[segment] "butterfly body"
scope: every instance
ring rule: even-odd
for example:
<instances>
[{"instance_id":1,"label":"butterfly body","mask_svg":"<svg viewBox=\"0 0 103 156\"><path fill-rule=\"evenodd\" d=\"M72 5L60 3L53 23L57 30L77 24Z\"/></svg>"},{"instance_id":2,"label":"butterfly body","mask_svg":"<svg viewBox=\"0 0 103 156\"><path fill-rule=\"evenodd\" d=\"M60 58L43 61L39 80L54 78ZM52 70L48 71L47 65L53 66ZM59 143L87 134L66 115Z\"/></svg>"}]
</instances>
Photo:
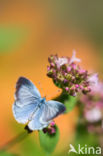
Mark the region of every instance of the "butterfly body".
<instances>
[{"instance_id":1,"label":"butterfly body","mask_svg":"<svg viewBox=\"0 0 103 156\"><path fill-rule=\"evenodd\" d=\"M46 98L41 98L40 101L40 105L38 106L41 106L41 104L45 104L46 100Z\"/></svg>"},{"instance_id":2,"label":"butterfly body","mask_svg":"<svg viewBox=\"0 0 103 156\"><path fill-rule=\"evenodd\" d=\"M13 105L13 114L17 122L24 124L28 123L28 127L32 130L39 130L44 128L48 126L48 125L55 117L59 115L65 111L65 108L63 104L59 102L51 100L50 101L46 101L45 97L42 98L38 90L33 83L29 80L23 77L20 77L18 81L17 80L15 96L15 101Z\"/></svg>"}]
</instances>

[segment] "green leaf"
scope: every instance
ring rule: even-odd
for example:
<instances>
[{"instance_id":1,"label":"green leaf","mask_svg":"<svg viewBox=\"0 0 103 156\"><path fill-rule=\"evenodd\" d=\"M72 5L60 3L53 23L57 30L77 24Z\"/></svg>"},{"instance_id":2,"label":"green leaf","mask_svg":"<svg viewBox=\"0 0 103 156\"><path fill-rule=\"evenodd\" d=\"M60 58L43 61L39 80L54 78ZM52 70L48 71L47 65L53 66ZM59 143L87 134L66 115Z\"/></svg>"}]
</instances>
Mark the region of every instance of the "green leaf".
<instances>
[{"instance_id":1,"label":"green leaf","mask_svg":"<svg viewBox=\"0 0 103 156\"><path fill-rule=\"evenodd\" d=\"M68 99L67 98L64 102L64 106L65 104L66 109L65 113L67 113L71 111L72 111L75 106L77 102L77 98L75 97L69 96Z\"/></svg>"},{"instance_id":2,"label":"green leaf","mask_svg":"<svg viewBox=\"0 0 103 156\"><path fill-rule=\"evenodd\" d=\"M37 139L35 135L35 131L34 134L31 134L21 143L20 148L20 152L21 156L34 156L32 155L37 156L37 155L41 156L45 155L44 151L40 149L40 148L37 143Z\"/></svg>"},{"instance_id":3,"label":"green leaf","mask_svg":"<svg viewBox=\"0 0 103 156\"><path fill-rule=\"evenodd\" d=\"M16 150L17 156L41 156L45 155L45 153L40 147L37 143L37 136L35 132L35 131L33 132L29 134L27 134L29 135L25 137L24 140L21 141L16 144L17 152ZM15 122L11 122L10 124L12 124L9 126L13 126L14 133L15 131L16 133L17 134L21 133L24 129L24 126L20 124L20 125Z\"/></svg>"},{"instance_id":4,"label":"green leaf","mask_svg":"<svg viewBox=\"0 0 103 156\"><path fill-rule=\"evenodd\" d=\"M11 154L5 151L0 151L0 156L16 156L13 154Z\"/></svg>"},{"instance_id":5,"label":"green leaf","mask_svg":"<svg viewBox=\"0 0 103 156\"><path fill-rule=\"evenodd\" d=\"M56 133L55 134L51 134L45 133L41 130L42 131L39 131L40 144L43 149L44 149L45 153L49 154L53 152L58 142L59 138L59 131L57 127L56 128Z\"/></svg>"}]
</instances>

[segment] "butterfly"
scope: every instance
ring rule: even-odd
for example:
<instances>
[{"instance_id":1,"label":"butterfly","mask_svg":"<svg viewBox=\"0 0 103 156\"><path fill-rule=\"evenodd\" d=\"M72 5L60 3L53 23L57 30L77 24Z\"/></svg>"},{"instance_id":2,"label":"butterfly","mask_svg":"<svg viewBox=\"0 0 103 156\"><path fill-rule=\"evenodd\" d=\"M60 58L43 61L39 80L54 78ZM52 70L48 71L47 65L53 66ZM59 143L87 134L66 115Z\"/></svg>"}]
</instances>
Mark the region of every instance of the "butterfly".
<instances>
[{"instance_id":1,"label":"butterfly","mask_svg":"<svg viewBox=\"0 0 103 156\"><path fill-rule=\"evenodd\" d=\"M47 101L46 100L44 97L42 98L39 91L38 90L34 84L28 79L24 77L20 77L17 82L16 84L15 101L12 108L14 117L18 123L26 124L27 122L29 130L40 130L48 126L53 119L64 112L65 111L65 107L64 104L61 103L53 100Z\"/></svg>"}]
</instances>

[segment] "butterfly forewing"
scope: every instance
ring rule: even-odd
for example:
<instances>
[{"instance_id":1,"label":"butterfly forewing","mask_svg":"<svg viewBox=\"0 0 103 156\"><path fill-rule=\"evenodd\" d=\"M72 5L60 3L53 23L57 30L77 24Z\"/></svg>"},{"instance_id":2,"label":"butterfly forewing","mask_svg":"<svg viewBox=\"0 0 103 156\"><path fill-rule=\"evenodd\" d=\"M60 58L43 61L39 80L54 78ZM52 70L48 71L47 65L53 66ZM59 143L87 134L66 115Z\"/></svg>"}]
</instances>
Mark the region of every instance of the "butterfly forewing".
<instances>
[{"instance_id":1,"label":"butterfly forewing","mask_svg":"<svg viewBox=\"0 0 103 156\"><path fill-rule=\"evenodd\" d=\"M15 100L19 100L19 103L20 101L22 105L27 103L27 102L35 99L35 100L41 97L40 92L38 90L31 81L23 77L20 77L16 84L16 85Z\"/></svg>"},{"instance_id":2,"label":"butterfly forewing","mask_svg":"<svg viewBox=\"0 0 103 156\"><path fill-rule=\"evenodd\" d=\"M34 86L32 82L27 79L23 77L19 78L19 79L16 85L15 101L13 105L13 113L16 120L20 123L24 123L28 122L32 115L38 108L39 101L41 97L39 92L35 86Z\"/></svg>"}]
</instances>

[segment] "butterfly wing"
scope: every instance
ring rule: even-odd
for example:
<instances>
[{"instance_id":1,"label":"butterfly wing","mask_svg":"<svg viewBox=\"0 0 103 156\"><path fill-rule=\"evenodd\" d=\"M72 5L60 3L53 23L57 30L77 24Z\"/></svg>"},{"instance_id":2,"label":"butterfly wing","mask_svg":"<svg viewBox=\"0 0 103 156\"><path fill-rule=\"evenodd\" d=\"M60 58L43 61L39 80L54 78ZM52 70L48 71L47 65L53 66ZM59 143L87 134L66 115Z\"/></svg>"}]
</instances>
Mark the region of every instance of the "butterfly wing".
<instances>
[{"instance_id":1,"label":"butterfly wing","mask_svg":"<svg viewBox=\"0 0 103 156\"><path fill-rule=\"evenodd\" d=\"M38 108L39 101L41 97L39 92L32 82L27 79L23 77L20 77L16 84L15 103L14 101L13 108L13 113L16 120L20 123L25 123L29 121L32 115Z\"/></svg>"},{"instance_id":2,"label":"butterfly wing","mask_svg":"<svg viewBox=\"0 0 103 156\"><path fill-rule=\"evenodd\" d=\"M55 101L50 101L41 103L41 106L40 104L41 100L40 102L41 97L39 92L35 86L34 86L32 82L27 79L23 77L20 77L16 85L15 101L13 105L13 113L16 120L20 123L24 123L24 124L28 122L29 120L28 127L32 130L39 130L44 128L48 126L48 125L51 121L53 119L60 114L64 112L65 108L63 104L59 102Z\"/></svg>"},{"instance_id":3,"label":"butterfly wing","mask_svg":"<svg viewBox=\"0 0 103 156\"><path fill-rule=\"evenodd\" d=\"M34 102L35 103L31 103L27 105L25 105L21 108L22 107L19 107L17 102L16 101L13 105L12 110L13 108L13 114L17 122L24 124L28 122L30 119L31 121L32 114L36 111L38 107L38 103Z\"/></svg>"},{"instance_id":4,"label":"butterfly wing","mask_svg":"<svg viewBox=\"0 0 103 156\"><path fill-rule=\"evenodd\" d=\"M38 90L33 83L29 80L23 77L20 77L17 82L16 85L15 99L17 102L18 100L21 108L23 105L28 105L28 102L33 100L33 101L41 97L41 96Z\"/></svg>"},{"instance_id":5,"label":"butterfly wing","mask_svg":"<svg viewBox=\"0 0 103 156\"><path fill-rule=\"evenodd\" d=\"M62 103L55 101L51 100L47 102L44 104L44 107L40 118L40 122L44 124L47 122L51 121L53 119L64 112L66 108L65 107Z\"/></svg>"},{"instance_id":6,"label":"butterfly wing","mask_svg":"<svg viewBox=\"0 0 103 156\"><path fill-rule=\"evenodd\" d=\"M34 130L40 130L48 126L50 122L51 121L43 123L40 121L40 120L42 113L43 115L44 107L45 107L43 103L40 108L41 109L38 109L34 115L33 114L32 119L28 124L29 129Z\"/></svg>"},{"instance_id":7,"label":"butterfly wing","mask_svg":"<svg viewBox=\"0 0 103 156\"><path fill-rule=\"evenodd\" d=\"M55 101L51 101L53 100L46 102L47 103L42 103L40 107L32 117L32 120L29 122L28 127L32 130L39 130L44 128L47 127L52 120L53 119L57 116L64 112L65 110L65 108L63 104L59 102Z\"/></svg>"}]
</instances>

